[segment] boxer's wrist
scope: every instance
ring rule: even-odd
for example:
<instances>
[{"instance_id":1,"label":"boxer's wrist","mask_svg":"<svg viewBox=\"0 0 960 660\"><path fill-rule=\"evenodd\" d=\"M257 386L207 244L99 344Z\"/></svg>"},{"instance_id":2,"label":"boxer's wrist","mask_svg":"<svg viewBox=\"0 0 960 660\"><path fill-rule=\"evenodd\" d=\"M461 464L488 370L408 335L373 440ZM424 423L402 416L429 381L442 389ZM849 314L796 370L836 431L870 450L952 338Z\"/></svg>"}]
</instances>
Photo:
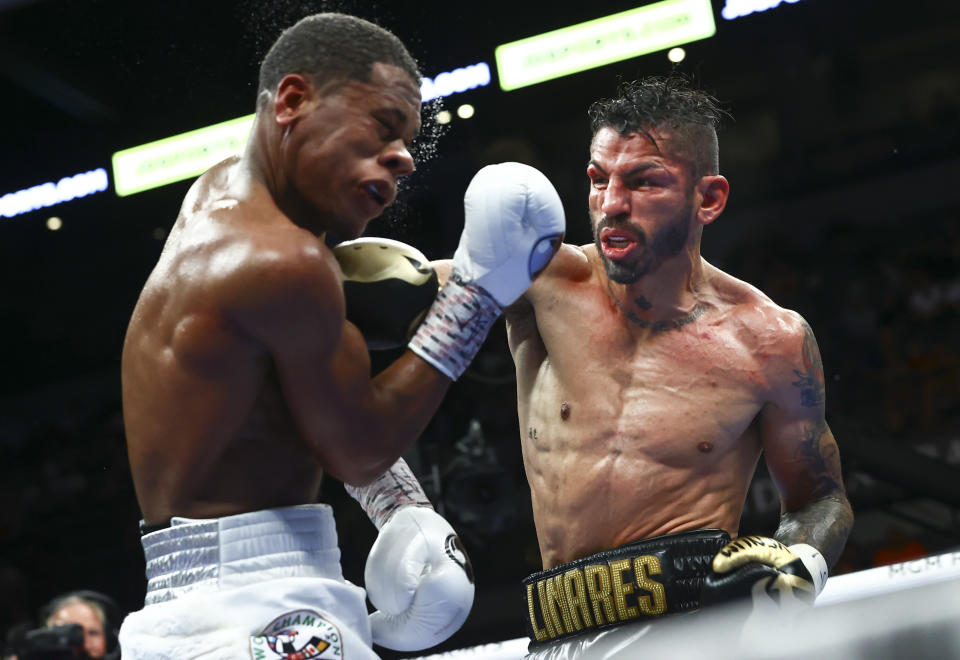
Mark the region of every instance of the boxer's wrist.
<instances>
[{"instance_id":1,"label":"boxer's wrist","mask_svg":"<svg viewBox=\"0 0 960 660\"><path fill-rule=\"evenodd\" d=\"M416 477L403 458L399 458L390 468L367 486L357 487L344 484L346 492L359 503L377 529L380 530L396 512L410 506L434 509Z\"/></svg>"},{"instance_id":2,"label":"boxer's wrist","mask_svg":"<svg viewBox=\"0 0 960 660\"><path fill-rule=\"evenodd\" d=\"M411 350L453 380L457 380L480 349L490 329L502 311L497 301L481 287L463 280L455 268L408 345Z\"/></svg>"},{"instance_id":3,"label":"boxer's wrist","mask_svg":"<svg viewBox=\"0 0 960 660\"><path fill-rule=\"evenodd\" d=\"M824 588L829 572L825 559L820 551L812 546L802 543L787 546L789 550L799 557L811 575L814 585L815 591L815 595L819 595Z\"/></svg>"}]
</instances>

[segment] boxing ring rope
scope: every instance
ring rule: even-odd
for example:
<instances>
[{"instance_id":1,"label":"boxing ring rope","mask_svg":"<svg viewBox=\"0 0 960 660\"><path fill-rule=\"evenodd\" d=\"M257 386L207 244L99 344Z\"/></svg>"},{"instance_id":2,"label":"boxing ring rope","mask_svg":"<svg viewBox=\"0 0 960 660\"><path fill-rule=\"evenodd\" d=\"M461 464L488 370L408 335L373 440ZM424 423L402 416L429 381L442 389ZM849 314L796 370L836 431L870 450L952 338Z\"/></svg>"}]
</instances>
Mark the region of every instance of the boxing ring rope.
<instances>
[{"instance_id":1,"label":"boxing ring rope","mask_svg":"<svg viewBox=\"0 0 960 660\"><path fill-rule=\"evenodd\" d=\"M960 554L959 550L833 577L829 579L814 608L789 621L764 619L762 626L744 626L744 620L751 614L749 604L719 608L694 618L664 619L657 627L671 629L637 649L646 658L717 657L720 653L735 652L737 658L835 658L847 660L855 658L935 658L960 657ZM527 638L518 638L423 656L411 656L410 660L519 660L527 653ZM730 642L730 630L742 630L734 642Z\"/></svg>"}]
</instances>

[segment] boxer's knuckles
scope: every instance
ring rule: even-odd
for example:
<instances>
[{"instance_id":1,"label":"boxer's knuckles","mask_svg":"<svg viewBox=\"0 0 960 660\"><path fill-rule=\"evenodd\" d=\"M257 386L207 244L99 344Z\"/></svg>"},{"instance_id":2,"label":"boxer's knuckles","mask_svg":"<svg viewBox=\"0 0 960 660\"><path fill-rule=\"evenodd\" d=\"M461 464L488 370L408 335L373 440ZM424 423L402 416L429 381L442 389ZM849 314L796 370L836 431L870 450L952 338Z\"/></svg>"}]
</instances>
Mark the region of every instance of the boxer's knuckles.
<instances>
[{"instance_id":1,"label":"boxer's knuckles","mask_svg":"<svg viewBox=\"0 0 960 660\"><path fill-rule=\"evenodd\" d=\"M379 238L363 238L338 244L332 251L342 271L347 320L356 325L364 337L367 347L372 350L396 348L405 345L419 325L439 291L438 275L426 257L415 248L397 241Z\"/></svg>"},{"instance_id":2,"label":"boxer's knuckles","mask_svg":"<svg viewBox=\"0 0 960 660\"><path fill-rule=\"evenodd\" d=\"M400 510L383 527L368 558L365 573L366 586L370 600L378 610L371 615L370 620L374 641L381 646L404 651L419 650L442 642L459 629L471 609L475 590L468 560L450 524L431 509L410 506Z\"/></svg>"},{"instance_id":3,"label":"boxer's knuckles","mask_svg":"<svg viewBox=\"0 0 960 660\"><path fill-rule=\"evenodd\" d=\"M544 269L559 247L565 231L565 216L560 198L550 181L537 169L518 163L501 163L482 168L473 178L464 196L465 224L460 243L454 256L454 268L461 277L482 287L502 306L511 304L529 287L533 279Z\"/></svg>"},{"instance_id":4,"label":"boxer's knuckles","mask_svg":"<svg viewBox=\"0 0 960 660\"><path fill-rule=\"evenodd\" d=\"M776 540L763 537L743 537L732 541L717 553L712 563L712 570L705 578L701 595L702 605L707 606L748 598L769 600L779 605L784 605L789 602L800 602L812 604L816 595L813 579L803 561L786 546Z\"/></svg>"}]
</instances>

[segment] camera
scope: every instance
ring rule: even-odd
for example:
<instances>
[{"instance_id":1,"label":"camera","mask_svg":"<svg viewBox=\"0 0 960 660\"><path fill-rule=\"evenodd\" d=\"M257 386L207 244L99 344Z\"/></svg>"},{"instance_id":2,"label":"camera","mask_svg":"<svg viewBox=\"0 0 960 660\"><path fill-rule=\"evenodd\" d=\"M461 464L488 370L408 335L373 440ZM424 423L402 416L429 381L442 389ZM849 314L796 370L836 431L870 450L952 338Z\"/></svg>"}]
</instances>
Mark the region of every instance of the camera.
<instances>
[{"instance_id":1,"label":"camera","mask_svg":"<svg viewBox=\"0 0 960 660\"><path fill-rule=\"evenodd\" d=\"M85 657L84 644L84 631L83 626L76 624L41 628L27 631L18 635L16 639L10 641L11 650L16 654L19 660L75 660Z\"/></svg>"}]
</instances>

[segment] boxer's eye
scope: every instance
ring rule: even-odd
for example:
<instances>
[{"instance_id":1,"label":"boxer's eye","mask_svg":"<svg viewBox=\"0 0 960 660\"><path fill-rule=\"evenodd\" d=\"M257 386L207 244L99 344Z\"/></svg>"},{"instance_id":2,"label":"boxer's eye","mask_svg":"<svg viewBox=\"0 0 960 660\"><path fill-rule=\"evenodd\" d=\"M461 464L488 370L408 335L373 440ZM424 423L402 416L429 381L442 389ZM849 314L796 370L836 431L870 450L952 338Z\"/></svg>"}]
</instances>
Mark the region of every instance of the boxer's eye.
<instances>
[{"instance_id":1,"label":"boxer's eye","mask_svg":"<svg viewBox=\"0 0 960 660\"><path fill-rule=\"evenodd\" d=\"M395 135L395 128L388 120L375 116L375 119L379 125L380 130L379 131L381 138L386 141L391 141L393 136Z\"/></svg>"}]
</instances>

